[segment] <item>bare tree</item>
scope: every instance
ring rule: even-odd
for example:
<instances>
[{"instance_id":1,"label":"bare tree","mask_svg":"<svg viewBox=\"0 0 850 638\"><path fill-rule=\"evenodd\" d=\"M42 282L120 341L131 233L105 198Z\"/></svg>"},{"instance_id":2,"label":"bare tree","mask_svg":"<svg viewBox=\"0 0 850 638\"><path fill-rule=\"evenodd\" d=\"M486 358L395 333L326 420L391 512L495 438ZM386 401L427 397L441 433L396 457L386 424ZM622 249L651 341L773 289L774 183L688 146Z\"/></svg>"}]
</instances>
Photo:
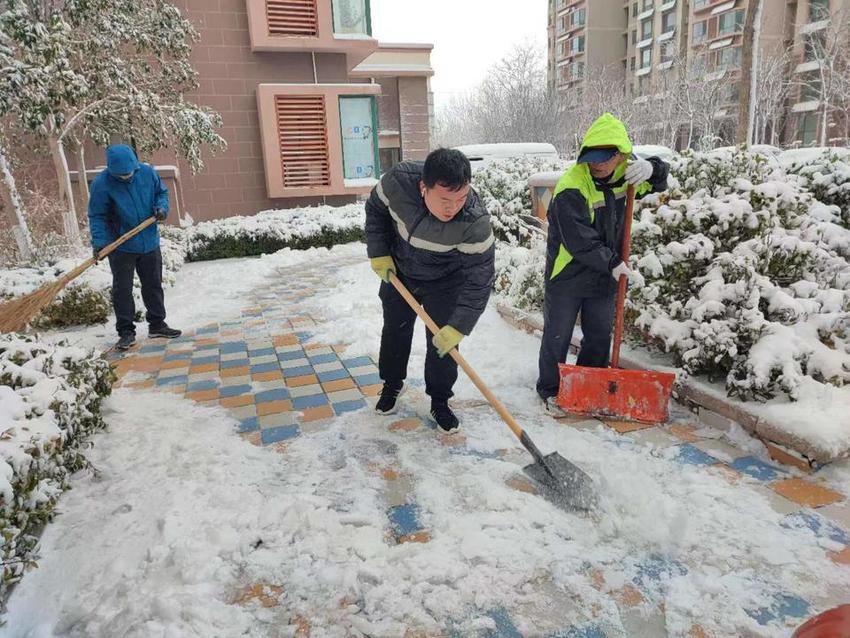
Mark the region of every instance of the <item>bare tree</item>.
<instances>
[{"instance_id":1,"label":"bare tree","mask_svg":"<svg viewBox=\"0 0 850 638\"><path fill-rule=\"evenodd\" d=\"M777 145L781 131L781 123L785 110L785 106L793 85L789 78L789 71L791 63L791 58L787 51L775 54L760 56L756 75L757 79L753 102L755 112L754 117L753 134L751 139L753 143Z\"/></svg>"},{"instance_id":2,"label":"bare tree","mask_svg":"<svg viewBox=\"0 0 850 638\"><path fill-rule=\"evenodd\" d=\"M749 145L753 143L756 112L756 99L759 64L761 24L762 20L763 0L747 0L746 17L743 34L742 51L742 68L739 99L738 125L736 138L738 143Z\"/></svg>"}]
</instances>

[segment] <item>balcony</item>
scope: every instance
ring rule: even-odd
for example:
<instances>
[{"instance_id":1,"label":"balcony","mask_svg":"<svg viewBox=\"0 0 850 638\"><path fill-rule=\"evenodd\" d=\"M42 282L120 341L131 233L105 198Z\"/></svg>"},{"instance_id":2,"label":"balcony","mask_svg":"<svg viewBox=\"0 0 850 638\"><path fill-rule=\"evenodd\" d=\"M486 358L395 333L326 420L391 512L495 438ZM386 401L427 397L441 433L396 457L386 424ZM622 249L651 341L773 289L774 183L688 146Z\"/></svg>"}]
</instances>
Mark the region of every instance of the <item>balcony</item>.
<instances>
[{"instance_id":1,"label":"balcony","mask_svg":"<svg viewBox=\"0 0 850 638\"><path fill-rule=\"evenodd\" d=\"M369 0L246 0L252 51L287 52L313 52L346 54L349 71L378 49L378 41L371 36L371 17Z\"/></svg>"}]
</instances>

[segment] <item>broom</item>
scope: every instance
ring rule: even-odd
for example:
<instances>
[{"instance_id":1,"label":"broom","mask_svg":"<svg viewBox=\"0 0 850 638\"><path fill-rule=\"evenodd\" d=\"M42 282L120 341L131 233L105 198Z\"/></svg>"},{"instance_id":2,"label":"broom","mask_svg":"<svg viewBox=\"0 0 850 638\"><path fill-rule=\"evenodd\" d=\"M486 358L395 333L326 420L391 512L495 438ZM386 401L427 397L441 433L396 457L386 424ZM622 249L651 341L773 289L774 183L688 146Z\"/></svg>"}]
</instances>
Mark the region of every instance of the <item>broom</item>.
<instances>
[{"instance_id":1,"label":"broom","mask_svg":"<svg viewBox=\"0 0 850 638\"><path fill-rule=\"evenodd\" d=\"M96 262L95 257L90 257L75 268L56 280L43 286L35 291L1 305L0 306L0 333L4 333L22 331L34 317L52 302L56 296L66 285L79 276ZM105 247L98 253L98 259L102 259L111 253L120 245L154 223L156 219L152 216Z\"/></svg>"}]
</instances>

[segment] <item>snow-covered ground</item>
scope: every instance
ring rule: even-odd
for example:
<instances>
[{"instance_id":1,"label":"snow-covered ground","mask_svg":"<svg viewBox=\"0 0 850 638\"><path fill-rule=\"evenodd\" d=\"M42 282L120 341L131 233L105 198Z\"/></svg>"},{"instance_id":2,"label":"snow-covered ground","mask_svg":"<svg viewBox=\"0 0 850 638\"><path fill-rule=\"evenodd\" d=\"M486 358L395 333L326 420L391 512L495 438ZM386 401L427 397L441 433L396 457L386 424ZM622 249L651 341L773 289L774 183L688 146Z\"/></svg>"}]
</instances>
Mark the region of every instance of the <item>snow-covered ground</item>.
<instances>
[{"instance_id":1,"label":"snow-covered ground","mask_svg":"<svg viewBox=\"0 0 850 638\"><path fill-rule=\"evenodd\" d=\"M658 435L623 437L598 424L567 427L541 415L533 391L538 340L505 324L491 305L461 350L545 452L557 449L599 480L601 509L590 517L565 513L544 500L505 485L529 459L491 409L474 403L478 392L462 375L456 390L467 446L449 447L430 429L394 433L368 409L335 418L327 428L305 433L282 448L256 448L240 438L224 409L204 407L170 394L119 390L105 404L110 430L96 436L90 457L99 474L82 473L60 503L60 514L45 530L39 564L13 593L0 637L125 637L296 636L302 618L311 624L311 636L403 636L408 627L429 630L450 627L460 636L499 635L496 610L507 610L521 635L657 636L646 628L658 619L669 636L687 636L695 623L712 636L788 636L789 628L756 623L757 613L789 595L811 602L812 612L850 598L850 571L827 558L844 545L777 512L770 490L755 482L730 483L719 471L675 461L675 449ZM314 338L328 343L351 342L350 354L376 353L381 328L377 284L360 244L329 251L282 252L272 256L187 265L166 298L172 324L187 327L238 318L247 292L285 265L325 263L334 256L364 255L363 265L328 272L337 282L332 292L306 302L315 315L326 317ZM408 478L429 542L394 545L384 538L389 525L384 481L376 468L392 468ZM621 613L609 592L636 585L643 594L633 617ZM278 605L230 604L259 582ZM425 337L419 325L410 367L411 378L421 379ZM850 493L850 470L845 463L829 470L828 481ZM567 627L590 623L606 633L555 634ZM406 401L407 410L425 413L424 398L414 391ZM94 330L67 337L91 345L105 340Z\"/></svg>"}]
</instances>

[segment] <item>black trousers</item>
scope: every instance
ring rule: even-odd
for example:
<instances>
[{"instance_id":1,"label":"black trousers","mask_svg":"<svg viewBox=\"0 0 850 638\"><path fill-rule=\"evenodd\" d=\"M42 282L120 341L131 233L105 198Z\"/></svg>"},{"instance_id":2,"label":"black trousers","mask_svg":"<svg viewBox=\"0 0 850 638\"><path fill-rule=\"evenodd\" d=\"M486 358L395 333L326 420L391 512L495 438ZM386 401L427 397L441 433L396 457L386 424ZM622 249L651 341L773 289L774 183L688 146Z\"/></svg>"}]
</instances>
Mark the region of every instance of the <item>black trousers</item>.
<instances>
[{"instance_id":1,"label":"black trousers","mask_svg":"<svg viewBox=\"0 0 850 638\"><path fill-rule=\"evenodd\" d=\"M135 334L135 307L133 295L134 274L138 274L141 284L142 299L146 308L146 319L151 329L156 329L164 326L166 315L162 282L162 260L160 248L144 254L134 253L113 252L108 257L113 278L112 299L116 320L116 328L119 335Z\"/></svg>"},{"instance_id":2,"label":"black trousers","mask_svg":"<svg viewBox=\"0 0 850 638\"><path fill-rule=\"evenodd\" d=\"M612 330L616 299L615 295L600 297L576 297L568 295L568 291L555 286L547 286L544 299L544 328L539 357L539 376L536 388L542 399L558 395L560 380L558 364L565 363L572 335L579 312L581 312L581 324L583 335L576 365L590 367L607 367L609 363Z\"/></svg>"},{"instance_id":3,"label":"black trousers","mask_svg":"<svg viewBox=\"0 0 850 638\"><path fill-rule=\"evenodd\" d=\"M407 376L407 369L417 315L390 283L382 282L379 293L383 308L383 325L379 361L380 379L390 383L403 381ZM441 280L422 282L400 276L401 280L438 326L445 326L454 310L463 281L463 277L455 276ZM427 394L434 400L447 400L454 395L452 389L458 377L457 364L449 354L440 358L432 342L433 334L426 328L427 349L424 374Z\"/></svg>"}]
</instances>

